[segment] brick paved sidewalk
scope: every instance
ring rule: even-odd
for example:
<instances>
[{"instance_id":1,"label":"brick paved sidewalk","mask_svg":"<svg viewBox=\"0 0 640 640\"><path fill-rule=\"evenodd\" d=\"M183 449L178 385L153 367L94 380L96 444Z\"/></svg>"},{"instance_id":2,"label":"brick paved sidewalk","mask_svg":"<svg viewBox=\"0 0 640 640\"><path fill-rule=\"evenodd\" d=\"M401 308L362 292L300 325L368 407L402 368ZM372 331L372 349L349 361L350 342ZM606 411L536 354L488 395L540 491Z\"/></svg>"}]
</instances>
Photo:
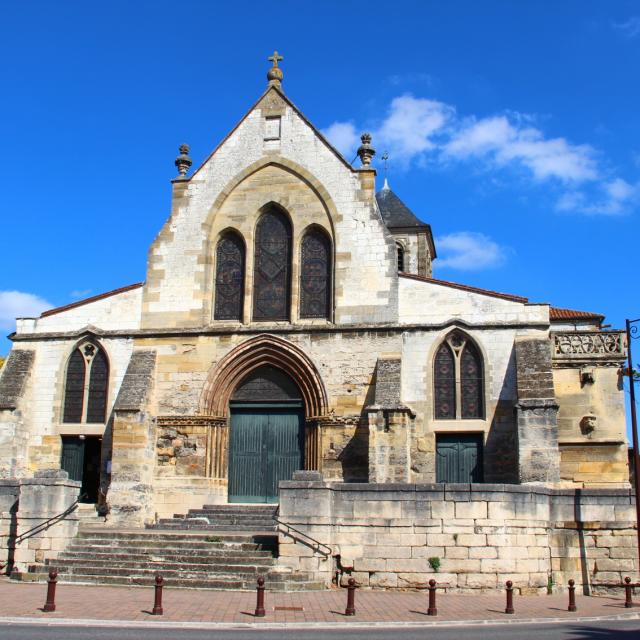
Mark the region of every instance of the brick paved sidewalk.
<instances>
[{"instance_id":1,"label":"brick paved sidewalk","mask_svg":"<svg viewBox=\"0 0 640 640\"><path fill-rule=\"evenodd\" d=\"M173 589L165 586L163 601L164 613L162 617L149 615L153 605L154 588L126 587L108 587L59 583L56 596L57 612L44 614L42 607L46 598L46 585L41 583L21 583L0 579L0 617L57 618L95 620L200 622L244 623L253 622L299 623L310 622L434 622L434 617L426 617L427 593L360 591L356 593L356 617L344 617L346 593L345 589L317 592L285 593L266 593L266 617L256 619L253 614L256 602L255 593ZM438 621L485 620L489 621L552 618L573 619L577 617L614 616L631 613L640 614L640 606L625 610L623 597L577 597L577 613L567 612L567 595L514 597L515 615L504 614L505 599L503 595L470 595L438 594Z\"/></svg>"}]
</instances>

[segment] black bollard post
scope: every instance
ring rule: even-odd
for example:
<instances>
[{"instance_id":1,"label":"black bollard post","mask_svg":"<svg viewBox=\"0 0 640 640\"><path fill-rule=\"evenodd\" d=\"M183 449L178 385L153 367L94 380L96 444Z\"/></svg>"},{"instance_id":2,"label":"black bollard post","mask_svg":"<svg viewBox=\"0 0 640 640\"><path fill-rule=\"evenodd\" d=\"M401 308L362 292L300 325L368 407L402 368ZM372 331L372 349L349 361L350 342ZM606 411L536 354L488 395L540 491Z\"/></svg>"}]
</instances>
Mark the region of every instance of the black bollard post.
<instances>
[{"instance_id":1,"label":"black bollard post","mask_svg":"<svg viewBox=\"0 0 640 640\"><path fill-rule=\"evenodd\" d=\"M429 582L429 593L428 608L427 615L432 616L437 616L436 597L436 582L433 578Z\"/></svg>"},{"instance_id":2,"label":"black bollard post","mask_svg":"<svg viewBox=\"0 0 640 640\"><path fill-rule=\"evenodd\" d=\"M354 616L356 612L355 609L355 594L356 586L355 579L351 578L348 580L347 595L347 605L345 611L345 616Z\"/></svg>"},{"instance_id":3,"label":"black bollard post","mask_svg":"<svg viewBox=\"0 0 640 640\"><path fill-rule=\"evenodd\" d=\"M42 611L46 612L54 612L56 609L55 599L57 579L58 574L56 570L52 569L49 573L49 577L48 581L46 601Z\"/></svg>"},{"instance_id":4,"label":"black bollard post","mask_svg":"<svg viewBox=\"0 0 640 640\"><path fill-rule=\"evenodd\" d=\"M259 577L257 581L257 601L256 608L254 613L255 617L265 617L266 613L264 603L265 581L263 577Z\"/></svg>"},{"instance_id":5,"label":"black bollard post","mask_svg":"<svg viewBox=\"0 0 640 640\"><path fill-rule=\"evenodd\" d=\"M505 614L514 614L515 612L513 604L513 584L510 580L506 582L506 603Z\"/></svg>"},{"instance_id":6,"label":"black bollard post","mask_svg":"<svg viewBox=\"0 0 640 640\"><path fill-rule=\"evenodd\" d=\"M569 601L568 608L568 612L573 612L577 611L577 608L575 598L575 582L572 578L568 582Z\"/></svg>"},{"instance_id":7,"label":"black bollard post","mask_svg":"<svg viewBox=\"0 0 640 640\"><path fill-rule=\"evenodd\" d=\"M162 595L164 583L163 577L158 573L155 577L155 593L154 606L152 611L152 615L163 615L162 599Z\"/></svg>"},{"instance_id":8,"label":"black bollard post","mask_svg":"<svg viewBox=\"0 0 640 640\"><path fill-rule=\"evenodd\" d=\"M632 595L632 590L631 581L630 577L625 577L624 581L625 593L625 608L630 608L633 606Z\"/></svg>"}]
</instances>

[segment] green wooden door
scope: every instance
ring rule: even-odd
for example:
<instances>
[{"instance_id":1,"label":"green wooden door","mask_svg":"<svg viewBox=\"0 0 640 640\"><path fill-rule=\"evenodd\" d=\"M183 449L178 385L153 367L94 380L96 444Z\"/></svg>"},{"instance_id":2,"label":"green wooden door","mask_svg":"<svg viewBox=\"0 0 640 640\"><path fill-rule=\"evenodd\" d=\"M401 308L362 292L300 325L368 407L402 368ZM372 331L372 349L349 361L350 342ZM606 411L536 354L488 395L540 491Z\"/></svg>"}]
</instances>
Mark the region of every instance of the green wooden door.
<instances>
[{"instance_id":1,"label":"green wooden door","mask_svg":"<svg viewBox=\"0 0 640 640\"><path fill-rule=\"evenodd\" d=\"M85 441L75 436L71 437L63 436L62 441L61 468L67 472L70 480L79 481L83 480L84 459L85 447Z\"/></svg>"},{"instance_id":2,"label":"green wooden door","mask_svg":"<svg viewBox=\"0 0 640 640\"><path fill-rule=\"evenodd\" d=\"M232 406L229 454L229 483L228 488L229 502L277 502L279 480L290 480L293 472L302 468L303 456L303 413L300 405L259 405L236 404Z\"/></svg>"},{"instance_id":3,"label":"green wooden door","mask_svg":"<svg viewBox=\"0 0 640 640\"><path fill-rule=\"evenodd\" d=\"M483 480L482 434L452 434L450 435L438 435L436 443L436 482L453 483L475 483L484 481Z\"/></svg>"}]
</instances>

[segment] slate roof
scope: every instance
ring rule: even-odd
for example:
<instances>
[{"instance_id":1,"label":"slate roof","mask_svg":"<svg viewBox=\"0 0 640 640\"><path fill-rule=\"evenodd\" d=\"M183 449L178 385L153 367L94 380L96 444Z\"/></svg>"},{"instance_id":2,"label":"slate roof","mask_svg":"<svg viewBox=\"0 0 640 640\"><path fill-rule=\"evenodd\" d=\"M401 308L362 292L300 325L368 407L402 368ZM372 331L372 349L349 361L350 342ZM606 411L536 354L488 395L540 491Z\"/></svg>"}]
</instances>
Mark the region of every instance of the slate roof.
<instances>
[{"instance_id":1,"label":"slate roof","mask_svg":"<svg viewBox=\"0 0 640 640\"><path fill-rule=\"evenodd\" d=\"M389 229L413 227L418 228L429 228L429 226L418 219L415 215L388 186L385 179L385 185L376 195L376 199L385 224Z\"/></svg>"}]
</instances>

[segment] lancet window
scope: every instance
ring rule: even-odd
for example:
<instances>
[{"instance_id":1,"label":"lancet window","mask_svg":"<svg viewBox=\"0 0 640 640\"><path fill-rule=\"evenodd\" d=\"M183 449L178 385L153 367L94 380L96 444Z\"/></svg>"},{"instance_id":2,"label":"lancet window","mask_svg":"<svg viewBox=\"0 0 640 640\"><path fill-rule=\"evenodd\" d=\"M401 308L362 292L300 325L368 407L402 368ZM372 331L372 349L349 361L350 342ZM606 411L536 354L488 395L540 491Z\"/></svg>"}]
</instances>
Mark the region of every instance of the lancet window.
<instances>
[{"instance_id":1,"label":"lancet window","mask_svg":"<svg viewBox=\"0 0 640 640\"><path fill-rule=\"evenodd\" d=\"M331 278L331 243L325 232L317 228L312 228L304 234L301 249L300 295L300 317L304 319L325 318L330 318Z\"/></svg>"},{"instance_id":2,"label":"lancet window","mask_svg":"<svg viewBox=\"0 0 640 640\"><path fill-rule=\"evenodd\" d=\"M214 312L214 320L227 320L242 321L243 311L245 259L245 250L243 241L236 232L227 232L219 239L216 251L215 307Z\"/></svg>"},{"instance_id":3,"label":"lancet window","mask_svg":"<svg viewBox=\"0 0 640 640\"><path fill-rule=\"evenodd\" d=\"M288 320L291 285L291 226L286 216L273 207L262 214L256 228L254 272L253 297L253 320Z\"/></svg>"},{"instance_id":4,"label":"lancet window","mask_svg":"<svg viewBox=\"0 0 640 640\"><path fill-rule=\"evenodd\" d=\"M478 349L472 341L461 332L455 331L447 337L437 350L434 362L434 403L436 419L467 419L482 418L484 414L484 380L482 359Z\"/></svg>"},{"instance_id":5,"label":"lancet window","mask_svg":"<svg viewBox=\"0 0 640 640\"><path fill-rule=\"evenodd\" d=\"M100 347L92 343L84 343L73 351L67 365L64 398L63 423L104 423L106 419L106 407L108 391L109 371L108 361L104 352Z\"/></svg>"},{"instance_id":6,"label":"lancet window","mask_svg":"<svg viewBox=\"0 0 640 640\"><path fill-rule=\"evenodd\" d=\"M405 272L405 252L404 248L400 243L396 243L397 257L397 269L399 273Z\"/></svg>"}]
</instances>

